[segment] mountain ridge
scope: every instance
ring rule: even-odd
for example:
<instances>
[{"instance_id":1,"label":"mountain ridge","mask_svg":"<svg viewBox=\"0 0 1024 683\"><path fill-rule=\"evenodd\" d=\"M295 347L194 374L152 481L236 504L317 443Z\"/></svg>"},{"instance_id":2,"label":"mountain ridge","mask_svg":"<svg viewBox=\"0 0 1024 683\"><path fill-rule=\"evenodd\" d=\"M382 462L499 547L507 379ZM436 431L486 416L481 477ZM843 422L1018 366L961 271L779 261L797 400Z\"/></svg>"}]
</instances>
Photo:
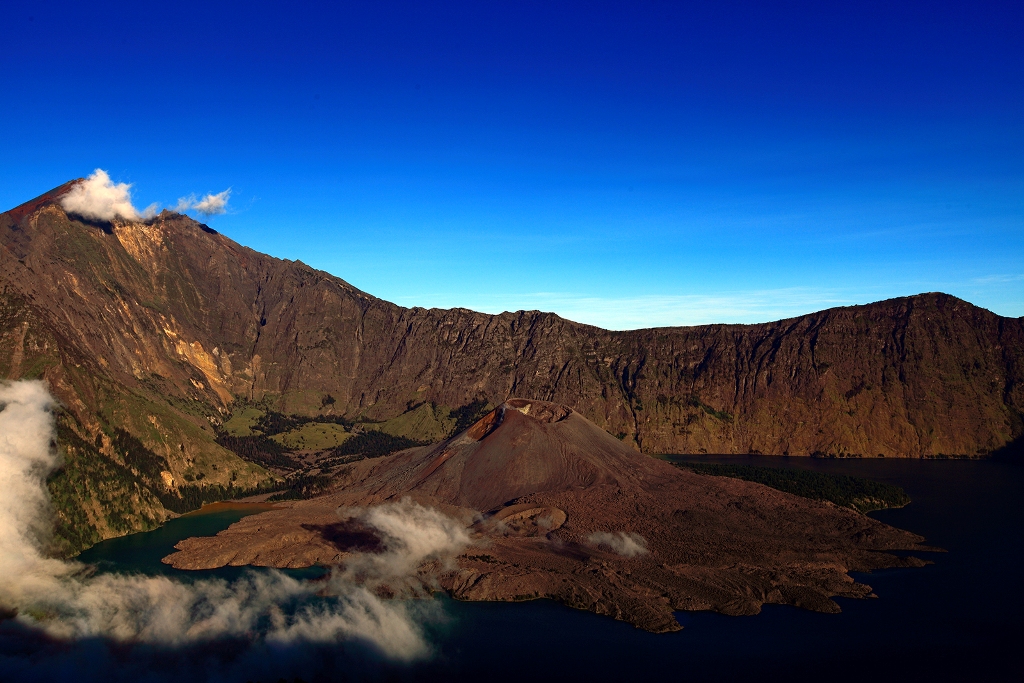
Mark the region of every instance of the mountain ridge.
<instances>
[{"instance_id":1,"label":"mountain ridge","mask_svg":"<svg viewBox=\"0 0 1024 683\"><path fill-rule=\"evenodd\" d=\"M940 292L822 311L774 322L607 331L534 310L487 315L466 309L404 308L375 297L330 274L256 252L186 216L167 211L147 221L88 222L64 211L58 200L70 182L0 216L0 372L4 378L44 378L70 414L69 427L104 458L124 462L110 436L121 428L168 462L164 485L178 490L183 484L256 487L273 477L216 444L217 429L238 404L257 404L288 414L360 421L385 421L425 403L455 409L479 403L494 406L514 395L565 404L641 451L900 457L981 456L1008 446L1024 432L1024 319L1005 318Z\"/></svg>"}]
</instances>

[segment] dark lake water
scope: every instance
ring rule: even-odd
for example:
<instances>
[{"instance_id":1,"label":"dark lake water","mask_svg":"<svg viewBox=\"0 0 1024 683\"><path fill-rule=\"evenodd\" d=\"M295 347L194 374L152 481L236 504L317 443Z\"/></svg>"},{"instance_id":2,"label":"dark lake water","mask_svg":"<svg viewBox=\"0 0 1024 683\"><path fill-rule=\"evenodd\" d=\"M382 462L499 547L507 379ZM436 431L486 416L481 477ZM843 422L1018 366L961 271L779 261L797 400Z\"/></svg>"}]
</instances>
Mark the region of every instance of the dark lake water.
<instances>
[{"instance_id":1,"label":"dark lake water","mask_svg":"<svg viewBox=\"0 0 1024 683\"><path fill-rule=\"evenodd\" d=\"M728 617L712 613L678 613L683 632L652 635L619 622L544 601L516 604L462 603L438 597L444 618L428 626L435 653L429 661L407 666L379 662L365 653L322 648L217 654L221 663L234 657L250 662L210 670L209 680L344 680L348 679L490 681L673 679L687 681L775 680L806 681L1020 680L1024 631L1024 598L1021 579L1024 467L1012 463L983 461L820 460L749 456L703 457L688 460L803 468L872 478L902 486L914 501L905 508L871 513L882 521L920 534L949 552L919 555L935 563L920 569L887 570L855 577L872 586L879 599L861 600L838 599L844 612L830 616L782 606L767 606L759 616ZM52 665L38 667L40 680L54 673L53 658L84 663L74 678L103 681L108 676L133 680L199 680L205 672L194 665L210 652L117 650L101 642L56 648L14 635L9 627L0 636L0 665L31 679L31 662L45 656ZM153 532L105 542L82 554L82 561L94 563L103 571L129 571L186 576L211 573L178 572L159 562L182 537L213 534L245 514L236 508L182 517ZM244 570L228 569L216 574L231 579Z\"/></svg>"}]
</instances>

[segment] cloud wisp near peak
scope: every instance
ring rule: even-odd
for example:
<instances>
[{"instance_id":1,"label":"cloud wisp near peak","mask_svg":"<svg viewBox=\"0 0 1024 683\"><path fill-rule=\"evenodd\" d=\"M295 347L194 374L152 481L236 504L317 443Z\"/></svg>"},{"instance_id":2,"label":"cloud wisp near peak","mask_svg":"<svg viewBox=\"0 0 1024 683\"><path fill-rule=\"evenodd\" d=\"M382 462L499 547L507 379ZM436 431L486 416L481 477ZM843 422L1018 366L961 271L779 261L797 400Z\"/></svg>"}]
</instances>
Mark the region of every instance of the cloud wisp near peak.
<instances>
[{"instance_id":1,"label":"cloud wisp near peak","mask_svg":"<svg viewBox=\"0 0 1024 683\"><path fill-rule=\"evenodd\" d=\"M156 215L158 204L152 204L142 211L137 210L131 200L131 184L113 182L107 172L98 168L91 175L74 185L61 199L61 204L65 210L91 220L108 221L118 218L133 221L147 219Z\"/></svg>"},{"instance_id":2,"label":"cloud wisp near peak","mask_svg":"<svg viewBox=\"0 0 1024 683\"><path fill-rule=\"evenodd\" d=\"M67 212L91 220L107 222L117 219L132 221L149 220L159 212L160 204L156 202L141 210L136 208L131 197L132 184L114 182L107 171L98 168L86 178L75 183L59 202ZM193 211L205 217L227 213L232 188L216 193L209 193L199 198L193 193L179 199L173 210L180 213Z\"/></svg>"}]
</instances>

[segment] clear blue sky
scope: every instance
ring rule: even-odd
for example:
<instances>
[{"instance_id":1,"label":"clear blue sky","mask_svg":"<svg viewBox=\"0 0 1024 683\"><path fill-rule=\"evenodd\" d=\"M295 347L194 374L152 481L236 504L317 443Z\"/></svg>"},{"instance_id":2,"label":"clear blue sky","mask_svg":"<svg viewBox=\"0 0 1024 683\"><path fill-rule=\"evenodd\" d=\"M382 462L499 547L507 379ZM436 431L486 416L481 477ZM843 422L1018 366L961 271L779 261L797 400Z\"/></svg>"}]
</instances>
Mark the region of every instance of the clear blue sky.
<instances>
[{"instance_id":1,"label":"clear blue sky","mask_svg":"<svg viewBox=\"0 0 1024 683\"><path fill-rule=\"evenodd\" d=\"M464 306L490 312L539 308L605 327L764 321L833 306L943 290L1007 316L1024 316L1024 3L926 3L516 2L452 3L246 3L218 8L202 3L25 3L5 7L0 55L0 207L7 209L97 167L132 186L137 207L232 188L230 212L206 222L244 245L330 271L374 295L408 306Z\"/></svg>"}]
</instances>

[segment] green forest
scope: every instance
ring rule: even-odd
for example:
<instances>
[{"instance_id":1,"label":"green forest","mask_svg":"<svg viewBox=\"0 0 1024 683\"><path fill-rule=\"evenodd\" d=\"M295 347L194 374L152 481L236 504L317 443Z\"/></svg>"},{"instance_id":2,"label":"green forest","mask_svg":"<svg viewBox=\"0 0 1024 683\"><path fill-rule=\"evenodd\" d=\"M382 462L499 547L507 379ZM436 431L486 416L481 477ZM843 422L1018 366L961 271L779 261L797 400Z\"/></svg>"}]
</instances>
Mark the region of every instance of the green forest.
<instances>
[{"instance_id":1,"label":"green forest","mask_svg":"<svg viewBox=\"0 0 1024 683\"><path fill-rule=\"evenodd\" d=\"M799 469L785 469L773 467L711 463L672 463L679 467L689 469L699 474L735 478L757 483L788 493L811 499L828 501L840 506L851 508L863 513L881 509L903 507L912 501L901 487L863 478L837 474L829 474Z\"/></svg>"}]
</instances>

